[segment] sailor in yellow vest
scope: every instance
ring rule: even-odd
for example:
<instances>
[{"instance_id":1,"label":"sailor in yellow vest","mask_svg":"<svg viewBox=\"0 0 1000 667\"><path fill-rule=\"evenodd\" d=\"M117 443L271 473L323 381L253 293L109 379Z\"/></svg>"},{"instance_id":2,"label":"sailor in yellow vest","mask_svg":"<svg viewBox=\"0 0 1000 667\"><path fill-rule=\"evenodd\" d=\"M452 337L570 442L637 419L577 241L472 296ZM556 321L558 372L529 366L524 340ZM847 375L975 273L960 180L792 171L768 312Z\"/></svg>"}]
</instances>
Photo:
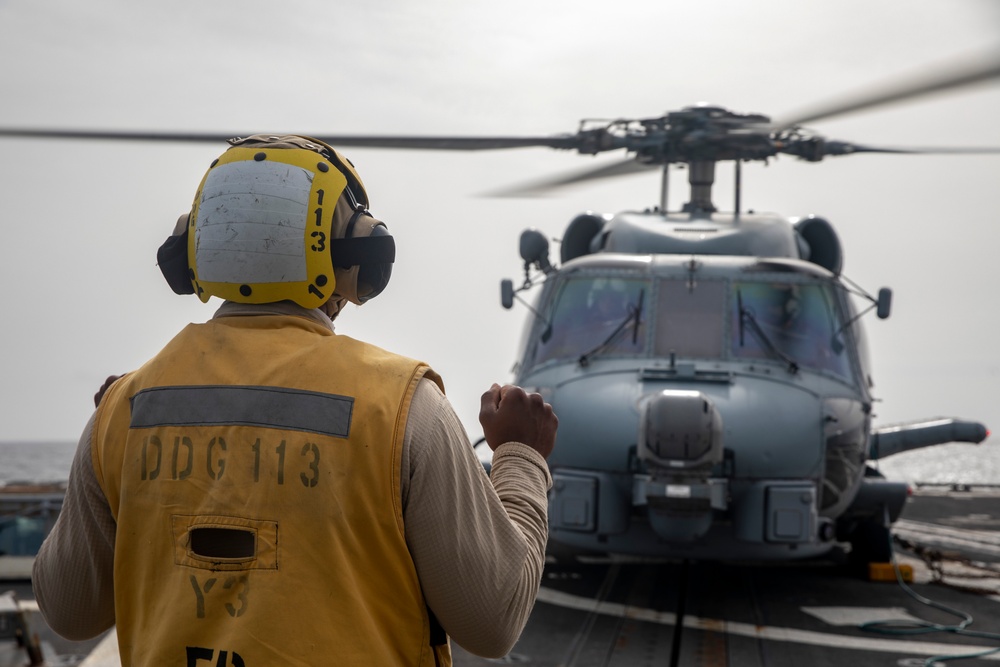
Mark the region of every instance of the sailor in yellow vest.
<instances>
[{"instance_id":1,"label":"sailor in yellow vest","mask_svg":"<svg viewBox=\"0 0 1000 667\"><path fill-rule=\"evenodd\" d=\"M260 667L266 665L448 665L451 661L448 636L472 653L494 658L509 652L528 618L540 582L547 534L546 495L551 481L545 460L553 446L558 420L538 395L495 385L482 395L481 424L495 458L487 477L443 391L441 380L428 366L333 332L331 321L347 301L360 305L381 293L389 278L395 248L384 224L369 215L367 194L352 165L332 148L311 138L256 136L236 141L208 170L191 208L157 255L173 291L226 299L210 322L188 325L149 362L111 384L81 438L61 515L35 561L33 584L41 611L54 631L73 640L93 637L116 623L122 664Z\"/></svg>"}]
</instances>

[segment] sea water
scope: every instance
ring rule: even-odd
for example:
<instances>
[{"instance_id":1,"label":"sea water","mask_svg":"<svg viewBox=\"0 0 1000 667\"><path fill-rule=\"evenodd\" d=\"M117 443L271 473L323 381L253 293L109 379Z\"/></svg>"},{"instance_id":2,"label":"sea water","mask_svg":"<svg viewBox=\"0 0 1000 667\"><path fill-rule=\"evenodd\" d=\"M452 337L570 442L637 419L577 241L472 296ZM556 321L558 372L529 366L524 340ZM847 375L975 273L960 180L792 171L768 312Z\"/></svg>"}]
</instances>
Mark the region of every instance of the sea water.
<instances>
[{"instance_id":1,"label":"sea water","mask_svg":"<svg viewBox=\"0 0 1000 667\"><path fill-rule=\"evenodd\" d=\"M956 443L902 453L872 463L886 478L912 483L943 484L1000 485L1000 438L993 437L979 445ZM76 447L76 442L0 442L0 485L20 481L38 482L63 481L67 479Z\"/></svg>"},{"instance_id":2,"label":"sea water","mask_svg":"<svg viewBox=\"0 0 1000 667\"><path fill-rule=\"evenodd\" d=\"M0 442L0 485L15 482L58 482L67 480L77 444L76 442L66 441L57 442L38 441L34 442Z\"/></svg>"}]
</instances>

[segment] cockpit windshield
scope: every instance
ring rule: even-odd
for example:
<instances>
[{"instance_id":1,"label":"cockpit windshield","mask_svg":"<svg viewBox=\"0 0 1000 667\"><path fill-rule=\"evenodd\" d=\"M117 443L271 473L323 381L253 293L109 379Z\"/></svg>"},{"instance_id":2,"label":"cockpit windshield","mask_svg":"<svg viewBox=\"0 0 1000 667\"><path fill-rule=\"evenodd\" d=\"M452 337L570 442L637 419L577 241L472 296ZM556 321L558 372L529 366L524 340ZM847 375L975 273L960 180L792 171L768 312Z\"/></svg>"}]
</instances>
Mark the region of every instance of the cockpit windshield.
<instances>
[{"instance_id":1,"label":"cockpit windshield","mask_svg":"<svg viewBox=\"0 0 1000 667\"><path fill-rule=\"evenodd\" d=\"M535 357L536 364L554 358L577 358L600 354L641 354L646 348L646 315L642 312L649 283L639 279L601 276L576 278L565 281L555 298L550 317L538 340Z\"/></svg>"},{"instance_id":2,"label":"cockpit windshield","mask_svg":"<svg viewBox=\"0 0 1000 667\"><path fill-rule=\"evenodd\" d=\"M738 280L710 277L704 279L615 275L577 275L559 282L534 327L528 363L534 365L553 360L574 360L584 365L599 357L645 356L697 360L764 360L784 364L793 372L803 369L825 371L849 380L854 376L841 314L831 284L794 275L779 281L761 278Z\"/></svg>"},{"instance_id":3,"label":"cockpit windshield","mask_svg":"<svg viewBox=\"0 0 1000 667\"><path fill-rule=\"evenodd\" d=\"M819 284L748 282L733 283L730 350L734 357L756 359L778 359L795 366L829 371L844 377L850 377L850 363L844 346L840 340L840 326L830 290Z\"/></svg>"}]
</instances>

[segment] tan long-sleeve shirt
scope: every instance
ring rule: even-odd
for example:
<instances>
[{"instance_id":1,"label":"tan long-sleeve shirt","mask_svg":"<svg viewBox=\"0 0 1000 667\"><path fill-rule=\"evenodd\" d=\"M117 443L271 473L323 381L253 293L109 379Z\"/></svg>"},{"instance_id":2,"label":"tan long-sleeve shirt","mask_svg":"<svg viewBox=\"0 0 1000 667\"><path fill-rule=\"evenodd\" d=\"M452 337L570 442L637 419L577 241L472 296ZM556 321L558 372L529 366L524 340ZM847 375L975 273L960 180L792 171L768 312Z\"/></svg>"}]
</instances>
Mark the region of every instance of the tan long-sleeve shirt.
<instances>
[{"instance_id":1,"label":"tan long-sleeve shirt","mask_svg":"<svg viewBox=\"0 0 1000 667\"><path fill-rule=\"evenodd\" d=\"M494 453L491 476L487 475L471 447L466 432L447 399L432 381L422 380L413 398L404 438L401 471L401 490L405 535L427 603L451 638L465 649L478 655L497 656L507 653L518 638L531 611L541 578L547 532L546 493L552 482L543 456L521 443L503 443ZM95 636L115 624L113 568L116 525L95 474L91 456L92 418L83 432L71 470L66 496L58 521L39 552L34 565L33 586L41 611L54 631L70 639L81 640ZM330 323L319 311L307 311L290 304L239 306L226 303L216 316L254 312L288 312Z\"/></svg>"}]
</instances>

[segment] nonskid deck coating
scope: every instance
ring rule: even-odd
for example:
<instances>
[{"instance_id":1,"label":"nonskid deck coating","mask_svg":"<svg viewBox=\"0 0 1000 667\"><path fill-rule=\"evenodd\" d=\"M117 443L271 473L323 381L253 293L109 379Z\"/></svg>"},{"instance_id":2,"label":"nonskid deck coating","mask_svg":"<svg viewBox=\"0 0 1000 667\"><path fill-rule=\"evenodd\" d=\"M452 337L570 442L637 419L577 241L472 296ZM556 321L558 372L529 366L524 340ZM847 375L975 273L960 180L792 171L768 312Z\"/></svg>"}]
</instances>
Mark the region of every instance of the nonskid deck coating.
<instances>
[{"instance_id":1,"label":"nonskid deck coating","mask_svg":"<svg viewBox=\"0 0 1000 667\"><path fill-rule=\"evenodd\" d=\"M1000 490L988 487L927 487L916 490L893 531L901 543L897 551L898 562L913 567L915 581L905 588L895 581L873 582L860 575L840 549L821 559L799 562L722 564L705 562L548 564L539 598L525 632L509 656L491 662L454 648L456 666L501 664L571 667L610 666L749 667L922 665L930 656L964 654L1000 648L1000 639L969 636L943 630L921 634L898 634L901 628L883 623L927 621L953 627L964 619L922 603L919 597L973 616L968 630L996 634L1000 603ZM959 664L997 664L999 653Z\"/></svg>"},{"instance_id":2,"label":"nonskid deck coating","mask_svg":"<svg viewBox=\"0 0 1000 667\"><path fill-rule=\"evenodd\" d=\"M868 621L926 619L946 626L961 620L921 603L895 582L869 582L852 569L840 549L823 559L788 563L630 563L548 564L543 576L543 585L527 628L510 655L494 661L472 656L453 644L456 667L503 664L578 667L604 666L711 667L883 666L918 667L931 655L1000 648L1000 641L943 632L904 636L862 630L859 625ZM899 562L913 566L915 576L910 588L916 595L972 615L971 631L997 632L1000 605L1000 489L993 487L922 487L911 497L893 533L909 548L898 550ZM14 590L29 612L29 620L52 664L110 667L119 664L114 657L83 659L100 641L69 642L54 635L36 610L28 582L0 582L0 591ZM996 654L963 664L1000 664L1000 654ZM11 664L24 665L18 653Z\"/></svg>"}]
</instances>

